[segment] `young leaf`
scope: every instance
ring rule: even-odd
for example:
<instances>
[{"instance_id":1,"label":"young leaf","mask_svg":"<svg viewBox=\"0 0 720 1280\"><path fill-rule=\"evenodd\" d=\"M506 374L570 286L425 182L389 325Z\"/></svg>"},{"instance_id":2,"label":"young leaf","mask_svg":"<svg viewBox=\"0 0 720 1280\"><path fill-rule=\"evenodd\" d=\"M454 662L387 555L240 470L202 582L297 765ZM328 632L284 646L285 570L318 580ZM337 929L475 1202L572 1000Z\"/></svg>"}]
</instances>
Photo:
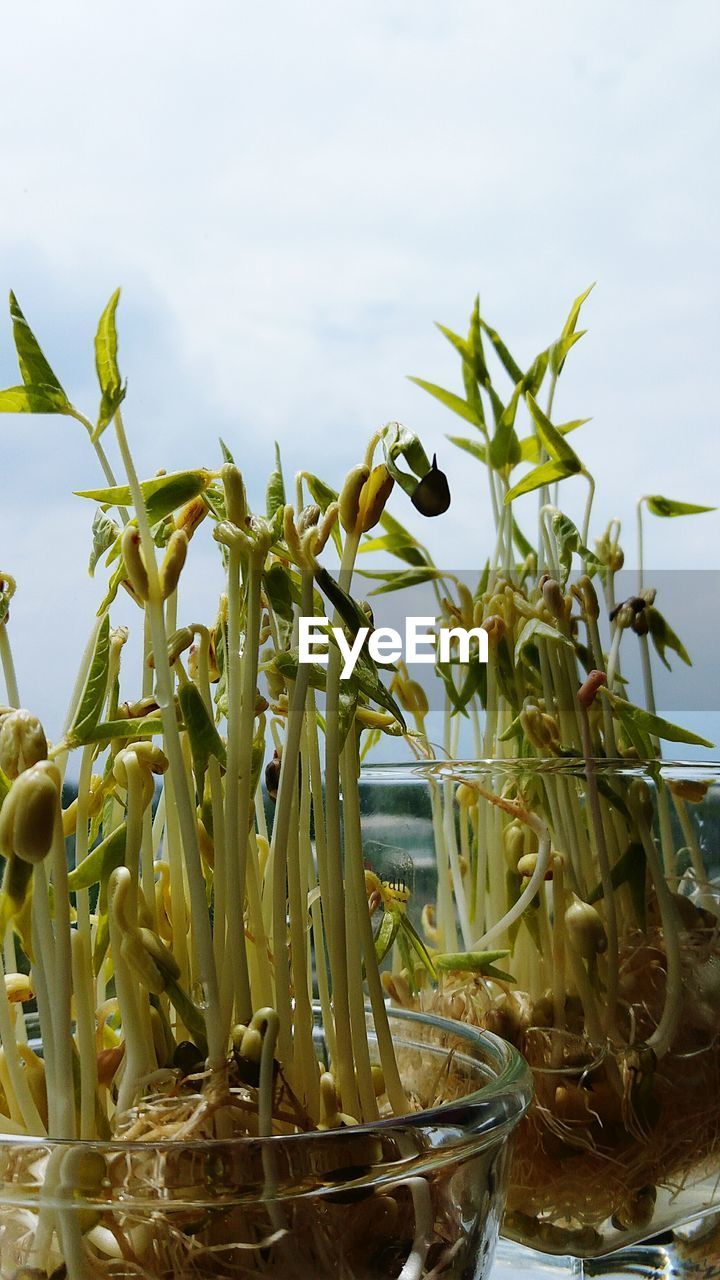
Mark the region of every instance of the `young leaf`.
<instances>
[{"instance_id":1,"label":"young leaf","mask_svg":"<svg viewBox=\"0 0 720 1280\"><path fill-rule=\"evenodd\" d=\"M639 842L631 842L611 870L611 882L614 889L619 889L623 884L628 884L637 921L640 927L644 930L646 922L646 902L645 893L646 871L646 856L644 846ZM603 885L600 881L586 900L593 905L604 897Z\"/></svg>"},{"instance_id":2,"label":"young leaf","mask_svg":"<svg viewBox=\"0 0 720 1280\"><path fill-rule=\"evenodd\" d=\"M587 566L589 572L597 572L603 567L598 559L582 542L579 532L573 522L563 512L557 511L552 516L551 523L558 547L563 585L567 580L571 569L573 553L580 555Z\"/></svg>"},{"instance_id":3,"label":"young leaf","mask_svg":"<svg viewBox=\"0 0 720 1280\"><path fill-rule=\"evenodd\" d=\"M414 376L410 376L409 380L434 397L456 414L480 429L484 429L484 422L478 413L476 408L461 397L436 385Z\"/></svg>"},{"instance_id":4,"label":"young leaf","mask_svg":"<svg viewBox=\"0 0 720 1280\"><path fill-rule=\"evenodd\" d=\"M198 794L202 796L204 779L210 757L214 756L224 768L226 764L226 753L224 745L197 686L190 681L185 681L178 690L178 698L190 743L193 767L197 782Z\"/></svg>"},{"instance_id":5,"label":"young leaf","mask_svg":"<svg viewBox=\"0 0 720 1280\"><path fill-rule=\"evenodd\" d=\"M68 735L66 741L69 748L73 749L93 743L132 739L156 736L163 733L162 718L158 713L134 719L115 719L97 723L94 727L86 729L81 733L74 732Z\"/></svg>"},{"instance_id":6,"label":"young leaf","mask_svg":"<svg viewBox=\"0 0 720 1280\"><path fill-rule=\"evenodd\" d=\"M516 980L513 976L497 968L494 963L497 959L502 959L511 954L508 950L497 951L457 953L446 953L434 956L434 963L437 969L445 971L480 973L487 977L497 978L502 981L515 982Z\"/></svg>"},{"instance_id":7,"label":"young leaf","mask_svg":"<svg viewBox=\"0 0 720 1280\"><path fill-rule=\"evenodd\" d=\"M363 577L381 581L385 584L372 590L369 595L385 594L441 578L443 573L434 567L429 565L412 568L402 572L386 571L361 571Z\"/></svg>"},{"instance_id":8,"label":"young leaf","mask_svg":"<svg viewBox=\"0 0 720 1280\"><path fill-rule=\"evenodd\" d=\"M358 703L358 692L353 682L341 681L339 690L338 721L339 749L343 747L354 721Z\"/></svg>"},{"instance_id":9,"label":"young leaf","mask_svg":"<svg viewBox=\"0 0 720 1280\"><path fill-rule=\"evenodd\" d=\"M117 350L118 346L115 319L121 289L117 289L111 297L100 318L95 339L95 354L97 375L101 391L101 400L97 422L93 435L93 440L98 440L114 416L126 394L126 385L122 384L117 362Z\"/></svg>"},{"instance_id":10,"label":"young leaf","mask_svg":"<svg viewBox=\"0 0 720 1280\"><path fill-rule=\"evenodd\" d=\"M76 868L68 873L68 886L71 892L92 887L96 883L107 882L113 870L124 864L127 825L124 821L108 836L90 852Z\"/></svg>"},{"instance_id":11,"label":"young leaf","mask_svg":"<svg viewBox=\"0 0 720 1280\"><path fill-rule=\"evenodd\" d=\"M381 438L385 455L385 460L388 470L397 483L412 498L418 486L418 479L424 478L431 469L431 464L419 439L414 433L397 421L392 421L384 427ZM397 467L397 461L400 457L404 458L414 474L409 474Z\"/></svg>"},{"instance_id":12,"label":"young leaf","mask_svg":"<svg viewBox=\"0 0 720 1280\"><path fill-rule=\"evenodd\" d=\"M67 412L67 401L63 392L49 386L23 386L8 388L0 391L0 413L58 414Z\"/></svg>"},{"instance_id":13,"label":"young leaf","mask_svg":"<svg viewBox=\"0 0 720 1280\"><path fill-rule=\"evenodd\" d=\"M535 427L538 437L552 459L573 465L578 472L581 468L581 463L575 452L562 435L540 408L533 396L527 393L526 399Z\"/></svg>"},{"instance_id":14,"label":"young leaf","mask_svg":"<svg viewBox=\"0 0 720 1280\"><path fill-rule=\"evenodd\" d=\"M517 639L514 652L514 661L517 662L527 644L536 644L538 639L544 639L554 643L560 643L571 649L573 644L563 634L550 624L538 618L530 618L525 623Z\"/></svg>"},{"instance_id":15,"label":"young leaf","mask_svg":"<svg viewBox=\"0 0 720 1280\"><path fill-rule=\"evenodd\" d=\"M487 464L487 447L479 442L469 438L447 435L446 439L483 463Z\"/></svg>"},{"instance_id":16,"label":"young leaf","mask_svg":"<svg viewBox=\"0 0 720 1280\"><path fill-rule=\"evenodd\" d=\"M10 292L10 313L13 330L13 334L21 376L26 387L40 388L44 391L51 390L57 393L57 403L70 407L67 397L57 377L45 357L21 309L13 292Z\"/></svg>"},{"instance_id":17,"label":"young leaf","mask_svg":"<svg viewBox=\"0 0 720 1280\"><path fill-rule=\"evenodd\" d=\"M354 638L360 628L368 626L368 618L358 604L342 589L338 583L326 569L320 566L315 570L314 577L319 588L333 605L343 622Z\"/></svg>"},{"instance_id":18,"label":"young leaf","mask_svg":"<svg viewBox=\"0 0 720 1280\"><path fill-rule=\"evenodd\" d=\"M210 482L210 473L202 469L195 471L186 471L157 476L142 482L141 487L151 525L156 524L172 512L203 492ZM76 496L87 498L106 506L127 507L132 505L132 497L129 486L121 485L87 491L76 491Z\"/></svg>"},{"instance_id":19,"label":"young leaf","mask_svg":"<svg viewBox=\"0 0 720 1280\"><path fill-rule=\"evenodd\" d=\"M397 909L384 912L374 936L376 959L379 965L393 946L400 924L401 913Z\"/></svg>"},{"instance_id":20,"label":"young leaf","mask_svg":"<svg viewBox=\"0 0 720 1280\"><path fill-rule=\"evenodd\" d=\"M628 702L606 688L601 688L600 693L608 699L621 722L625 726L640 730L644 734L668 741L679 742L711 748L715 745L708 740Z\"/></svg>"},{"instance_id":21,"label":"young leaf","mask_svg":"<svg viewBox=\"0 0 720 1280\"><path fill-rule=\"evenodd\" d=\"M520 460L521 455L519 442L514 426L519 398L522 390L523 384L522 379L517 384L513 393L498 422L494 433L489 445L488 455L491 465L497 470L512 469Z\"/></svg>"},{"instance_id":22,"label":"young leaf","mask_svg":"<svg viewBox=\"0 0 720 1280\"><path fill-rule=\"evenodd\" d=\"M402 913L399 917L399 930L415 952L432 979L436 979L437 975L433 962L427 948L406 914Z\"/></svg>"},{"instance_id":23,"label":"young leaf","mask_svg":"<svg viewBox=\"0 0 720 1280\"><path fill-rule=\"evenodd\" d=\"M504 499L505 504L524 494L576 474L581 468L579 463L575 466L569 463L550 460L535 468L509 490Z\"/></svg>"},{"instance_id":24,"label":"young leaf","mask_svg":"<svg viewBox=\"0 0 720 1280\"><path fill-rule=\"evenodd\" d=\"M534 434L528 437L523 438L520 442L521 461L534 462L539 462L541 454L541 445L538 436ZM557 426L555 430L564 436L584 425L592 419L588 418L571 421Z\"/></svg>"},{"instance_id":25,"label":"young leaf","mask_svg":"<svg viewBox=\"0 0 720 1280\"><path fill-rule=\"evenodd\" d=\"M594 287L594 282L575 299L558 342L551 348L550 362L553 373L558 376L562 371L567 354L576 341L581 337L582 333L576 334L577 323L582 305Z\"/></svg>"},{"instance_id":26,"label":"young leaf","mask_svg":"<svg viewBox=\"0 0 720 1280\"><path fill-rule=\"evenodd\" d=\"M715 507L677 501L658 495L649 495L644 498L648 511L656 516L667 518L696 514L714 511Z\"/></svg>"},{"instance_id":27,"label":"young leaf","mask_svg":"<svg viewBox=\"0 0 720 1280\"><path fill-rule=\"evenodd\" d=\"M667 649L674 651L686 665L692 666L691 660L683 644L662 615L654 606L647 605L643 615L648 627L648 633L661 660L668 670L672 669L665 655Z\"/></svg>"},{"instance_id":28,"label":"young leaf","mask_svg":"<svg viewBox=\"0 0 720 1280\"><path fill-rule=\"evenodd\" d=\"M268 519L272 519L278 509L284 507L286 502L285 491L279 445L275 441L275 452L276 466L269 478L266 494L266 510Z\"/></svg>"},{"instance_id":29,"label":"young leaf","mask_svg":"<svg viewBox=\"0 0 720 1280\"><path fill-rule=\"evenodd\" d=\"M290 576L280 563L276 561L263 575L263 588L275 616L287 623L293 623L293 591Z\"/></svg>"},{"instance_id":30,"label":"young leaf","mask_svg":"<svg viewBox=\"0 0 720 1280\"><path fill-rule=\"evenodd\" d=\"M488 337L506 371L515 385L525 378L523 372L515 361L495 330L481 320L480 322L482 329Z\"/></svg>"},{"instance_id":31,"label":"young leaf","mask_svg":"<svg viewBox=\"0 0 720 1280\"><path fill-rule=\"evenodd\" d=\"M99 560L103 555L117 544L119 553L119 540L120 528L99 506L93 519L92 530L93 543L88 568L89 575L94 577L94 572Z\"/></svg>"},{"instance_id":32,"label":"young leaf","mask_svg":"<svg viewBox=\"0 0 720 1280\"><path fill-rule=\"evenodd\" d=\"M426 564L426 559L423 553L415 543L406 541L405 536L409 539L411 535L388 533L379 537L369 538L361 543L359 549L360 553L387 552L404 562L413 566L420 566Z\"/></svg>"},{"instance_id":33,"label":"young leaf","mask_svg":"<svg viewBox=\"0 0 720 1280\"><path fill-rule=\"evenodd\" d=\"M88 732L94 729L100 719L107 691L110 647L110 615L106 613L99 628L93 655L81 701L71 729L71 734L75 737L82 739Z\"/></svg>"}]
</instances>

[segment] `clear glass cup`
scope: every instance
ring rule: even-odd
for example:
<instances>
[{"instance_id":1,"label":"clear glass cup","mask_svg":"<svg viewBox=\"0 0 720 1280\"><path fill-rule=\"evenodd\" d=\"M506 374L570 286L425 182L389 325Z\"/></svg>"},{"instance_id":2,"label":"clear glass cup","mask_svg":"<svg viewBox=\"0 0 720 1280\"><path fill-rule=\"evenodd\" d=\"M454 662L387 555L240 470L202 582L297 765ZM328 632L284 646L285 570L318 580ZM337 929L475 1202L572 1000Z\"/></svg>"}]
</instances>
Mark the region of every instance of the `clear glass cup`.
<instances>
[{"instance_id":1,"label":"clear glass cup","mask_svg":"<svg viewBox=\"0 0 720 1280\"><path fill-rule=\"evenodd\" d=\"M361 1126L260 1138L232 1135L233 1114L228 1107L218 1109L213 1140L88 1143L31 1139L9 1135L0 1138L0 1277L4 1280L92 1280L100 1276L162 1280L247 1277L382 1280L391 1275L413 1280L434 1276L480 1280L489 1273L506 1192L510 1135L529 1104L532 1087L528 1070L518 1052L497 1037L435 1017L400 1010L391 1012L391 1027L403 1081L424 1107L415 1114ZM316 1047L324 1050L321 1017L316 1009ZM377 1059L375 1037L370 1032L371 1054Z\"/></svg>"},{"instance_id":2,"label":"clear glass cup","mask_svg":"<svg viewBox=\"0 0 720 1280\"><path fill-rule=\"evenodd\" d=\"M526 975L514 984L489 982L474 974L449 973L439 994L430 981L409 1001L406 985L394 983L396 997L501 1033L525 1054L533 1072L536 1098L517 1134L503 1234L540 1255L598 1260L660 1234L665 1250L669 1231L720 1209L720 765L707 763L576 761L555 759L368 767L361 786L366 853L380 879L401 882L410 893L408 909L418 930L440 951L471 950L528 886L529 878L514 872L507 826L518 822L515 809L503 809L496 800L518 801L545 824L552 853L561 853L562 914L555 911L553 857L523 918L488 944L512 953L497 965ZM458 875L463 883L466 934L457 916L452 947L442 938L442 885L456 885ZM564 912L577 900L592 904L597 916L572 929ZM603 857L613 885L609 912L603 887ZM519 846L531 855L539 850L537 832ZM604 1264L594 1260L591 1273L602 1274ZM527 1274L527 1258L518 1262L518 1274ZM611 944L611 914L618 943Z\"/></svg>"}]
</instances>

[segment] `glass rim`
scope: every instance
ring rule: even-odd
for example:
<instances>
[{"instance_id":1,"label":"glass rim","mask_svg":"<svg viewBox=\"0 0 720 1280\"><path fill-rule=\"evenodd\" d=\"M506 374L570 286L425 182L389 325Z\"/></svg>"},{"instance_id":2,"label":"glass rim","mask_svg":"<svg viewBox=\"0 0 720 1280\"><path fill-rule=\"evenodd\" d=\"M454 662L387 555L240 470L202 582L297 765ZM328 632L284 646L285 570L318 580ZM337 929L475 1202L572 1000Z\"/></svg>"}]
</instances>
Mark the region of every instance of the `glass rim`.
<instances>
[{"instance_id":1,"label":"glass rim","mask_svg":"<svg viewBox=\"0 0 720 1280\"><path fill-rule=\"evenodd\" d=\"M389 1116L351 1126L264 1136L250 1134L226 1138L201 1138L153 1140L94 1139L68 1138L0 1132L0 1149L8 1147L37 1147L48 1151L77 1148L110 1154L141 1154L150 1148L161 1153L207 1150L220 1151L252 1144L253 1148L279 1146L290 1143L296 1149L311 1143L330 1144L347 1135L352 1142L358 1138L428 1127L453 1129L453 1118L473 1107L490 1104L504 1098L513 1103L489 1128L471 1127L457 1141L472 1140L473 1133L480 1129L484 1138L500 1137L520 1120L529 1107L534 1091L531 1069L517 1049L491 1032L427 1012L389 1007L388 1018L410 1025L430 1026L467 1042L468 1049L480 1049L491 1061L484 1063L479 1060L472 1065L494 1072L493 1077L478 1088L445 1103L399 1116ZM321 1012L319 1002L312 1002L315 1019ZM445 1150L456 1144L443 1142L441 1149ZM442 1047L429 1044L421 1047L431 1049ZM366 1004L366 1014L373 1015L370 1006Z\"/></svg>"},{"instance_id":2,"label":"glass rim","mask_svg":"<svg viewBox=\"0 0 720 1280\"><path fill-rule=\"evenodd\" d=\"M386 780L395 774L406 779L457 781L488 773L505 774L509 777L525 775L573 777L586 776L589 765L596 774L632 778L658 777L669 782L686 778L700 782L720 781L720 758L711 760L641 759L572 756L552 757L464 758L459 760L439 759L426 761L410 760L398 762L368 762L361 766L361 781Z\"/></svg>"}]
</instances>

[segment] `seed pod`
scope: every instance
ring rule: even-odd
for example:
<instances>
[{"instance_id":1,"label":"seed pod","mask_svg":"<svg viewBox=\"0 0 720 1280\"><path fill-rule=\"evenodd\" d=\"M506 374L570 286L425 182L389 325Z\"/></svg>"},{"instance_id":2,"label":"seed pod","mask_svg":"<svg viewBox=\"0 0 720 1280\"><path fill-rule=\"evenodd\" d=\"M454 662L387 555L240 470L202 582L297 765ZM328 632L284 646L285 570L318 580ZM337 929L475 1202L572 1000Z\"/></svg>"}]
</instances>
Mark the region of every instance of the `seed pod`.
<instances>
[{"instance_id":1,"label":"seed pod","mask_svg":"<svg viewBox=\"0 0 720 1280\"><path fill-rule=\"evenodd\" d=\"M518 871L520 861L523 857L525 852L525 835L523 826L518 821L513 821L504 828L503 835L503 845L506 864L511 871Z\"/></svg>"},{"instance_id":2,"label":"seed pod","mask_svg":"<svg viewBox=\"0 0 720 1280\"><path fill-rule=\"evenodd\" d=\"M265 774L265 781L268 795L273 802L277 799L280 776L281 764L281 758L277 749L275 749L272 760L266 765Z\"/></svg>"},{"instance_id":3,"label":"seed pod","mask_svg":"<svg viewBox=\"0 0 720 1280\"><path fill-rule=\"evenodd\" d=\"M177 1046L173 1055L173 1065L178 1068L183 1076L194 1074L202 1070L205 1062L203 1055L196 1045L190 1041L182 1041Z\"/></svg>"},{"instance_id":4,"label":"seed pod","mask_svg":"<svg viewBox=\"0 0 720 1280\"><path fill-rule=\"evenodd\" d=\"M547 577L544 582L542 588L542 595L544 603L552 615L557 619L563 619L565 616L565 599L559 584L554 578Z\"/></svg>"},{"instance_id":5,"label":"seed pod","mask_svg":"<svg viewBox=\"0 0 720 1280\"><path fill-rule=\"evenodd\" d=\"M303 553L297 527L294 518L294 510L292 506L286 505L284 509L283 518L283 533L286 544L295 563L301 565L303 562Z\"/></svg>"},{"instance_id":6,"label":"seed pod","mask_svg":"<svg viewBox=\"0 0 720 1280\"><path fill-rule=\"evenodd\" d=\"M247 496L242 475L238 468L232 463L226 463L221 470L221 476L225 493L226 511L228 520L238 527L244 527L248 512Z\"/></svg>"},{"instance_id":7,"label":"seed pod","mask_svg":"<svg viewBox=\"0 0 720 1280\"><path fill-rule=\"evenodd\" d=\"M365 464L359 464L351 469L345 479L339 498L339 511L340 521L344 530L350 533L358 532L358 522L360 507L360 496L363 488L370 474L369 469Z\"/></svg>"},{"instance_id":8,"label":"seed pod","mask_svg":"<svg viewBox=\"0 0 720 1280\"><path fill-rule=\"evenodd\" d=\"M649 1226L654 1214L657 1194L655 1186L647 1185L638 1190L629 1193L615 1211L612 1220L612 1225L621 1230L643 1229Z\"/></svg>"},{"instance_id":9,"label":"seed pod","mask_svg":"<svg viewBox=\"0 0 720 1280\"><path fill-rule=\"evenodd\" d=\"M139 533L136 526L129 524L125 526L121 538L121 550L129 581L137 598L141 602L146 602L149 597L149 586L147 570L142 553Z\"/></svg>"},{"instance_id":10,"label":"seed pod","mask_svg":"<svg viewBox=\"0 0 720 1280\"><path fill-rule=\"evenodd\" d=\"M34 864L43 860L49 852L52 844L55 819L59 807L60 777L56 767L45 762L40 762L19 775L14 782L0 812L0 852L9 859L13 854L25 862Z\"/></svg>"},{"instance_id":11,"label":"seed pod","mask_svg":"<svg viewBox=\"0 0 720 1280\"><path fill-rule=\"evenodd\" d=\"M504 638L506 631L506 624L504 618L498 614L492 614L484 619L481 625L488 635L488 644L495 646Z\"/></svg>"},{"instance_id":12,"label":"seed pod","mask_svg":"<svg viewBox=\"0 0 720 1280\"><path fill-rule=\"evenodd\" d=\"M566 910L564 918L570 944L576 952L586 960L591 960L607 950L607 938L602 920L596 909L573 894L573 901Z\"/></svg>"},{"instance_id":13,"label":"seed pod","mask_svg":"<svg viewBox=\"0 0 720 1280\"><path fill-rule=\"evenodd\" d=\"M318 504L311 504L306 506L299 512L296 523L298 534L302 538L308 530L316 528L320 519L321 512Z\"/></svg>"},{"instance_id":14,"label":"seed pod","mask_svg":"<svg viewBox=\"0 0 720 1280\"><path fill-rule=\"evenodd\" d=\"M26 709L14 709L4 716L0 725L0 766L8 778L14 779L26 769L47 758L48 747L44 731L39 719Z\"/></svg>"},{"instance_id":15,"label":"seed pod","mask_svg":"<svg viewBox=\"0 0 720 1280\"><path fill-rule=\"evenodd\" d=\"M578 703L586 709L592 705L600 688L607 685L607 677L604 672L597 670L592 670L585 681L580 687L577 694Z\"/></svg>"},{"instance_id":16,"label":"seed pod","mask_svg":"<svg viewBox=\"0 0 720 1280\"><path fill-rule=\"evenodd\" d=\"M101 1086L110 1087L125 1054L125 1045L123 1043L114 1048L101 1050L97 1055L97 1068L98 1082Z\"/></svg>"},{"instance_id":17,"label":"seed pod","mask_svg":"<svg viewBox=\"0 0 720 1280\"><path fill-rule=\"evenodd\" d=\"M583 575L579 580L576 586L576 592L581 603L583 611L586 617L591 620L598 620L600 613L600 609L597 594L594 586L591 580L587 575Z\"/></svg>"},{"instance_id":18,"label":"seed pod","mask_svg":"<svg viewBox=\"0 0 720 1280\"><path fill-rule=\"evenodd\" d=\"M376 525L382 516L386 504L394 485L394 481L385 464L378 464L371 472L360 493L357 526L357 532L366 533Z\"/></svg>"},{"instance_id":19,"label":"seed pod","mask_svg":"<svg viewBox=\"0 0 720 1280\"><path fill-rule=\"evenodd\" d=\"M447 511L451 503L451 496L447 477L437 466L436 455L433 455L431 468L419 482L411 497L412 503L421 514L427 517L435 517Z\"/></svg>"},{"instance_id":20,"label":"seed pod","mask_svg":"<svg viewBox=\"0 0 720 1280\"><path fill-rule=\"evenodd\" d=\"M319 555L324 548L330 536L339 516L339 502L333 501L327 507L323 517L318 526L313 541L313 551L315 555Z\"/></svg>"},{"instance_id":21,"label":"seed pod","mask_svg":"<svg viewBox=\"0 0 720 1280\"><path fill-rule=\"evenodd\" d=\"M24 1003L34 998L34 992L29 978L26 974L12 973L5 975L5 986L8 999L10 1003Z\"/></svg>"},{"instance_id":22,"label":"seed pod","mask_svg":"<svg viewBox=\"0 0 720 1280\"><path fill-rule=\"evenodd\" d=\"M176 529L170 537L160 569L160 583L162 599L166 599L175 591L186 560L188 547L188 538L185 532Z\"/></svg>"},{"instance_id":23,"label":"seed pod","mask_svg":"<svg viewBox=\"0 0 720 1280\"><path fill-rule=\"evenodd\" d=\"M196 529L208 514L208 508L202 497L198 496L187 503L176 513L174 520L175 528L184 532L189 540L193 535Z\"/></svg>"},{"instance_id":24,"label":"seed pod","mask_svg":"<svg viewBox=\"0 0 720 1280\"><path fill-rule=\"evenodd\" d=\"M668 780L667 785L672 794L688 803L702 803L706 796L710 784L699 780L683 779Z\"/></svg>"}]
</instances>

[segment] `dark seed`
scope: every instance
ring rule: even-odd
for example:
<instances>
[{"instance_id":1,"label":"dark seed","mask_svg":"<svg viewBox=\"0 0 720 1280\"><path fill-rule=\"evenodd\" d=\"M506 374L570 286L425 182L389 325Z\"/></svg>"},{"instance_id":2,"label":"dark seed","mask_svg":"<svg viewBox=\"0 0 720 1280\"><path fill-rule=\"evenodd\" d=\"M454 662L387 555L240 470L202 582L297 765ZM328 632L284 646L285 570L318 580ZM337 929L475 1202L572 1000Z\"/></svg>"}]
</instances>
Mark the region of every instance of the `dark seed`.
<instances>
[{"instance_id":1,"label":"dark seed","mask_svg":"<svg viewBox=\"0 0 720 1280\"><path fill-rule=\"evenodd\" d=\"M184 1077L202 1069L205 1059L196 1045L190 1041L183 1041L178 1044L173 1055L173 1065L181 1071Z\"/></svg>"},{"instance_id":2,"label":"dark seed","mask_svg":"<svg viewBox=\"0 0 720 1280\"><path fill-rule=\"evenodd\" d=\"M450 490L446 475L438 469L434 454L431 468L418 484L411 497L411 501L417 510L426 517L435 517L447 511L451 502Z\"/></svg>"}]
</instances>

